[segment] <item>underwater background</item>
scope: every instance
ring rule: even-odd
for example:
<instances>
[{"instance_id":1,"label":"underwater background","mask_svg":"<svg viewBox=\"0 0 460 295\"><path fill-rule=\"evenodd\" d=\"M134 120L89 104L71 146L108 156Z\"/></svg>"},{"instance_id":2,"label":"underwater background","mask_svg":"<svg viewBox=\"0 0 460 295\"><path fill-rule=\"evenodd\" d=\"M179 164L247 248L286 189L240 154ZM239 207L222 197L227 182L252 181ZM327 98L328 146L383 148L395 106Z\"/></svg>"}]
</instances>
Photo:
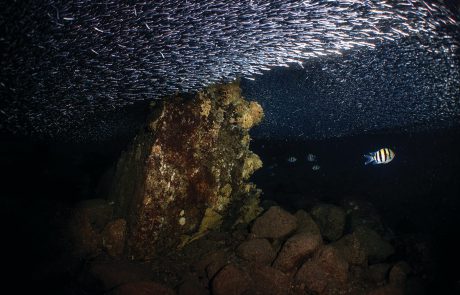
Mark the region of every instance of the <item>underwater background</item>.
<instances>
[{"instance_id":1,"label":"underwater background","mask_svg":"<svg viewBox=\"0 0 460 295\"><path fill-rule=\"evenodd\" d=\"M242 96L261 105L265 118L250 131L250 150L259 156L264 165L249 178L261 191L261 206L266 212L275 205L293 214L300 209L310 212L322 204L337 206L349 216L363 214L365 222L378 224L378 234L395 249L382 263L393 264L403 261L411 266L404 294L460 294L460 255L457 244L460 222L460 72L458 4L453 1L313 1L274 3L268 1L251 1L251 10L239 1L212 1L207 5L192 0L188 11L185 1L161 1L162 5L139 3L133 6L127 1L88 4L83 1L27 1L10 5L2 2L0 43L7 49L2 52L0 80L0 196L3 231L2 247L7 275L17 291L42 288L52 294L111 294L116 288L102 290L86 277L86 268L95 258L69 263L64 259L70 246L63 233L74 208L82 201L105 197L110 177L123 153L145 127L157 102L179 93L193 101L195 92L215 83L239 80ZM364 155L387 147L396 153L389 164L365 165ZM334 15L345 22L344 27L332 27L326 15ZM386 18L380 19L380 14L365 14L372 9L380 9ZM214 286L199 294L219 294ZM337 33L319 41L318 34ZM179 294L189 294L170 283ZM216 25L224 15L224 27Z\"/></svg>"}]
</instances>

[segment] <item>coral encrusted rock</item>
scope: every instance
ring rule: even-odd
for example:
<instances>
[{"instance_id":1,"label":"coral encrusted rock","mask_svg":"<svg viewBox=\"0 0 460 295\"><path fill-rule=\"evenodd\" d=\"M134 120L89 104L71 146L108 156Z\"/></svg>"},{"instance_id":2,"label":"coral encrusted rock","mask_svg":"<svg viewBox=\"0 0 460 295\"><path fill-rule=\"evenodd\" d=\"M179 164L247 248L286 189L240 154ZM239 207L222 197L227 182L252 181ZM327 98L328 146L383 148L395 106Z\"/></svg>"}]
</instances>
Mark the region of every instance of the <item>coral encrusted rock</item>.
<instances>
[{"instance_id":1,"label":"coral encrusted rock","mask_svg":"<svg viewBox=\"0 0 460 295\"><path fill-rule=\"evenodd\" d=\"M249 129L261 121L263 114L262 108L256 103L243 100L238 82L229 84L214 86L196 94L194 98L173 97L162 102L153 111L146 128L136 136L132 144L122 155L117 164L109 199L114 202L114 212L116 217L125 219L127 223L126 254L133 259L148 260L165 251L170 251L186 244L202 236L212 229L219 228L222 224L232 226L236 221L248 222L259 214L261 210L258 205L260 191L247 180L263 164L258 156L249 150Z\"/></svg>"}]
</instances>

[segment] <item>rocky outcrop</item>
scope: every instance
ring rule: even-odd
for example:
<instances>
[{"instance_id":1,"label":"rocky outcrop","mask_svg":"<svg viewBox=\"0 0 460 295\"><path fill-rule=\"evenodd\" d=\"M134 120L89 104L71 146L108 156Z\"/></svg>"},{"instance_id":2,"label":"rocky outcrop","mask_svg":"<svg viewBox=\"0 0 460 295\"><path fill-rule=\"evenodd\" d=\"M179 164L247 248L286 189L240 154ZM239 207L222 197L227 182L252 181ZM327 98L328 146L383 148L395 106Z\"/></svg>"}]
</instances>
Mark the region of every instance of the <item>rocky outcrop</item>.
<instances>
[{"instance_id":1,"label":"rocky outcrop","mask_svg":"<svg viewBox=\"0 0 460 295\"><path fill-rule=\"evenodd\" d=\"M178 96L163 102L153 111L147 127L136 137L130 147L122 155L117 165L110 196L110 200L114 203L114 216L126 219L127 235L126 253L130 258L145 260L153 258L156 254L182 246L202 236L212 229L219 228L222 224L231 226L236 222L248 222L261 212L258 205L260 192L247 180L262 164L258 156L249 150L249 129L262 120L263 113L259 104L242 99L238 82L233 84L214 86L200 92L192 99L186 99Z\"/></svg>"}]
</instances>

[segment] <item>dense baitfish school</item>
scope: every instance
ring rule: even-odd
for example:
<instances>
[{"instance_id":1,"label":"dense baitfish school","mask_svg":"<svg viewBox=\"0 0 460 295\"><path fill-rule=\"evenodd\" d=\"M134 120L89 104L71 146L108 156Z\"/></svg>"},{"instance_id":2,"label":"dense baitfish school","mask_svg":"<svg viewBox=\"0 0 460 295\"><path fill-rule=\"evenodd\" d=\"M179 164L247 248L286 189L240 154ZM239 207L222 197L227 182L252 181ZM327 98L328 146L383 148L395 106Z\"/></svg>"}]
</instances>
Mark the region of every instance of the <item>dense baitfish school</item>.
<instances>
[{"instance_id":1,"label":"dense baitfish school","mask_svg":"<svg viewBox=\"0 0 460 295\"><path fill-rule=\"evenodd\" d=\"M450 66L437 83L422 87L443 87L454 90L457 85L450 80L457 76L460 69L455 55L459 47L454 35L459 25L454 15L441 3L418 0L396 1L373 0L231 1L131 1L49 1L21 1L1 7L0 20L1 28L0 43L2 48L0 82L0 115L0 126L16 132L57 136L66 134L92 122L98 126L90 136L97 136L128 125L120 109L135 102L156 99L178 92L193 92L213 83L231 81L238 77L252 79L274 67L301 66L307 60L338 57L347 52L359 50L373 50L382 44L390 44L410 39L412 46L437 53L436 59L428 62L436 64L441 60Z\"/></svg>"}]
</instances>

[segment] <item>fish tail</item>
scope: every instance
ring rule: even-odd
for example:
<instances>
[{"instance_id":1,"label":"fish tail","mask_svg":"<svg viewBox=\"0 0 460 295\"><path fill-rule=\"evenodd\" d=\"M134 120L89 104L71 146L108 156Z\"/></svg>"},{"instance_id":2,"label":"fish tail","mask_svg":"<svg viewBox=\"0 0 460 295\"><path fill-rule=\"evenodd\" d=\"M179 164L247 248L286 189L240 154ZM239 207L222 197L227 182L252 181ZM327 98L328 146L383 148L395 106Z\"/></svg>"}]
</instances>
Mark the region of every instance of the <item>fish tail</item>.
<instances>
[{"instance_id":1,"label":"fish tail","mask_svg":"<svg viewBox=\"0 0 460 295\"><path fill-rule=\"evenodd\" d=\"M364 156L366 160L364 164L367 165L373 162L374 162L373 156L371 155L364 155Z\"/></svg>"}]
</instances>

